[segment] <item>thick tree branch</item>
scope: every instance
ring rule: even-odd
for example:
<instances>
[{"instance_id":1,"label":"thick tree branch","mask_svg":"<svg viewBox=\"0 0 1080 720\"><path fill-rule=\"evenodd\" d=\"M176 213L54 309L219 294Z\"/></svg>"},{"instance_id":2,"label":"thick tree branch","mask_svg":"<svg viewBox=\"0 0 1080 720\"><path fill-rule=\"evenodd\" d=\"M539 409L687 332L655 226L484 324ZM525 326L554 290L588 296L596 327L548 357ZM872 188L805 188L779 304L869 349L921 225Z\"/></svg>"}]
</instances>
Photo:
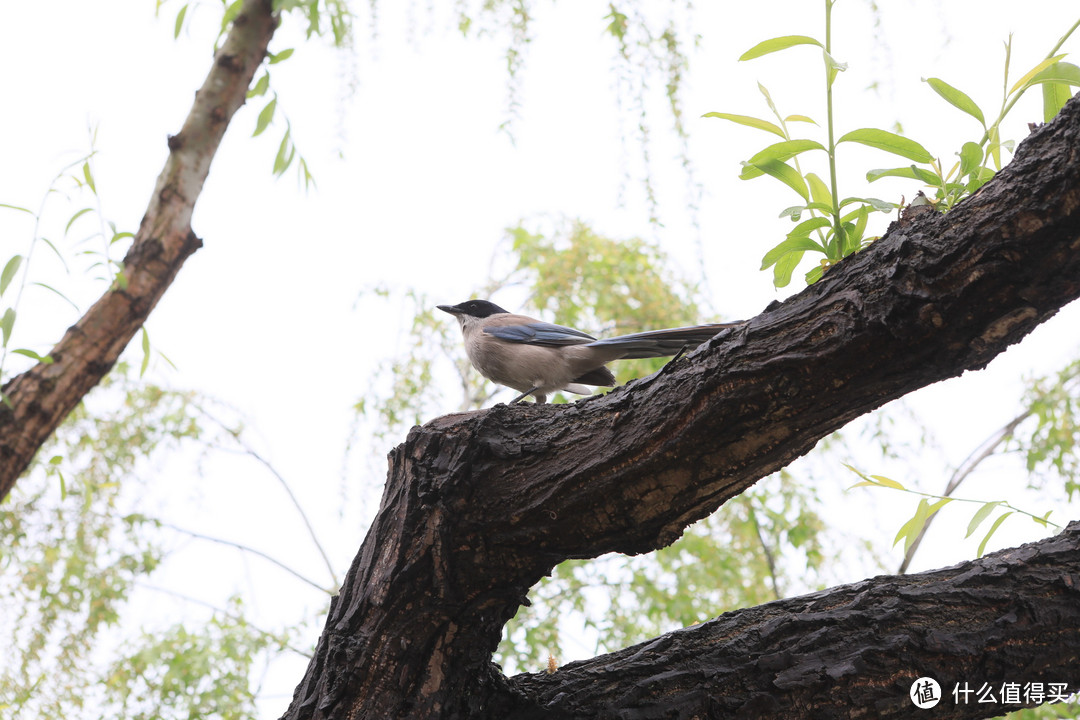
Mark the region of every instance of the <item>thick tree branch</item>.
<instances>
[{"instance_id":1,"label":"thick tree branch","mask_svg":"<svg viewBox=\"0 0 1080 720\"><path fill-rule=\"evenodd\" d=\"M0 405L0 499L6 496L37 451L81 399L107 373L171 283L185 260L202 245L192 231L189 222L214 156L232 116L244 103L247 89L262 60L277 23L269 0L246 0L224 42L179 134L169 138L170 153L133 243L124 260L125 289L110 288L63 337L50 353L54 364L39 364L9 381L3 388L15 410Z\"/></svg>"},{"instance_id":2,"label":"thick tree branch","mask_svg":"<svg viewBox=\"0 0 1080 720\"><path fill-rule=\"evenodd\" d=\"M332 608L314 657L285 718L483 717L517 691L488 663L503 628L533 584L561 560L610 552L643 553L673 542L685 527L813 447L819 439L860 415L918 388L984 365L1080 294L1080 99L1073 99L1055 122L1036 131L1020 147L1013 162L977 194L944 217L933 212L896 225L876 244L831 269L823 280L737 329L723 333L678 364L603 397L564 406L504 406L441 418L411 432L406 442L393 451L381 508ZM984 662L1012 664L1007 648L997 648ZM843 672L832 682L858 684L857 674ZM895 677L912 670L893 657Z\"/></svg>"},{"instance_id":3,"label":"thick tree branch","mask_svg":"<svg viewBox=\"0 0 1080 720\"><path fill-rule=\"evenodd\" d=\"M977 690L987 682L998 699L1003 683L1065 683L1075 692L1080 684L1080 525L1074 522L1060 535L944 569L913 575L886 576L725 614L710 622L587 661L572 663L551 674L525 674L510 679L516 697L487 717L525 718L816 718L909 718L918 712L908 697L912 683L928 675L940 683L944 695L932 717L986 718L1021 708L1022 704L979 703L973 695L958 704L951 692L957 685Z\"/></svg>"}]
</instances>

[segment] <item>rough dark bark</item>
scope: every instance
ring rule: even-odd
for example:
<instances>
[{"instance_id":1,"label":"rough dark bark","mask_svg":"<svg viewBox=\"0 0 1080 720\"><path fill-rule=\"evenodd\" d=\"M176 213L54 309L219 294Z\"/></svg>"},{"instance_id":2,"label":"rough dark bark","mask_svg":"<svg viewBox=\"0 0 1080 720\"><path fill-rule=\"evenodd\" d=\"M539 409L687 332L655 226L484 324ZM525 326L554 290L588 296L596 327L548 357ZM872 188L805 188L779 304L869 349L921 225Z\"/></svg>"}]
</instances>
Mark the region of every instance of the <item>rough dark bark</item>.
<instances>
[{"instance_id":1,"label":"rough dark bark","mask_svg":"<svg viewBox=\"0 0 1080 720\"><path fill-rule=\"evenodd\" d=\"M185 260L202 245L191 229L190 220L214 156L233 115L245 102L246 92L263 58L277 23L269 0L246 0L216 58L180 132L169 139L170 154L159 177L146 212L123 263L127 287L109 289L63 337L50 353L53 364L40 363L6 383L3 389L14 409L0 405L0 501L8 494L39 448L81 400L108 372L172 282Z\"/></svg>"},{"instance_id":2,"label":"rough dark bark","mask_svg":"<svg viewBox=\"0 0 1080 720\"><path fill-rule=\"evenodd\" d=\"M932 717L970 718L991 717L1025 705L979 704L972 695L957 705L952 693L954 686L978 688L989 681L997 697L1003 683L1066 683L1075 691L1080 681L1080 523L1074 523L1061 535L944 569L916 575L886 576L726 614L712 621L611 654L567 665L552 674L522 675L509 679L522 707L486 714L492 718L713 718L907 718L917 712L908 694L914 680L927 675L939 681L944 694Z\"/></svg>"},{"instance_id":3,"label":"rough dark bark","mask_svg":"<svg viewBox=\"0 0 1080 720\"><path fill-rule=\"evenodd\" d=\"M981 367L1080 294L1080 100L1073 99L1054 123L1037 130L1019 148L1014 161L976 195L945 216L930 213L896 226L869 248L827 272L823 280L742 327L718 336L683 361L603 397L564 406L497 406L489 410L443 417L412 430L406 442L393 451L381 508L333 605L310 666L284 718L564 717L561 682L568 693L587 671L559 672L549 679L514 679L511 683L489 663L504 624L525 601L527 590L564 558L595 557L606 552L643 553L672 543L690 523L811 449L818 440L854 418L915 389ZM913 617L883 638L855 635L863 647L847 643L852 668L826 666L779 654L756 667L770 679L744 675L747 695L713 697L694 683L649 683L668 695L669 708L696 707L703 718L725 716L725 709L757 705L811 714L818 705L844 713L831 702L873 698L892 703L892 694L912 670L913 655L880 651L890 637L897 650L921 646L943 658L960 636L944 621ZM1017 608L1018 625L1047 640L1037 648L1014 639L1009 647L988 644L969 665L984 681L1025 667L1038 668L1040 653L1075 662L1075 635L1052 634L1053 613ZM897 602L875 588L898 587L895 578L856 586L859 599L831 604L824 594L809 608L821 620L814 637L800 637L801 648L820 640L824 652L848 628L836 624L862 607L869 622L886 622L896 612ZM749 657L769 658L769 642L784 636L771 626L768 634L743 631L738 637L719 636ZM664 636L664 666L653 668L657 677L678 676L677 647L695 632ZM618 686L618 673L602 674L608 688L593 695L601 711L611 699L650 691ZM977 614L976 594L963 591L969 575L956 576L958 611ZM882 696L860 688L867 683L859 658L887 690ZM659 709L628 710L621 717L665 717ZM751 627L759 609L725 622ZM551 715L518 709L548 702ZM918 578L905 586L905 599L919 594ZM1076 574L1062 580L1075 601ZM997 608L999 624L1009 624L1007 607ZM790 617L794 628L809 626L806 617ZM995 628L992 609L979 617ZM1031 608L1042 608L1042 596L1033 596ZM975 648L979 638L968 638L965 646Z\"/></svg>"}]
</instances>

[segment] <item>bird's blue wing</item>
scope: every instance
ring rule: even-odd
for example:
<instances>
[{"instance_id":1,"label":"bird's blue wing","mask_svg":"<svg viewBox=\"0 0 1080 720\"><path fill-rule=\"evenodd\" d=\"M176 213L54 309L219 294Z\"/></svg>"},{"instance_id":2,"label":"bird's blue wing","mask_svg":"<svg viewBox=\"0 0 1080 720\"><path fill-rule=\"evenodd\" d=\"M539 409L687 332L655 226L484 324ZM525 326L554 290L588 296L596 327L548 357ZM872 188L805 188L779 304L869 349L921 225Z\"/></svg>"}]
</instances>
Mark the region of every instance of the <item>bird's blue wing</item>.
<instances>
[{"instance_id":1,"label":"bird's blue wing","mask_svg":"<svg viewBox=\"0 0 1080 720\"><path fill-rule=\"evenodd\" d=\"M548 323L538 322L526 324L488 327L484 328L484 332L502 340L509 342L547 346L560 346L586 344L595 341L594 337L572 328Z\"/></svg>"}]
</instances>

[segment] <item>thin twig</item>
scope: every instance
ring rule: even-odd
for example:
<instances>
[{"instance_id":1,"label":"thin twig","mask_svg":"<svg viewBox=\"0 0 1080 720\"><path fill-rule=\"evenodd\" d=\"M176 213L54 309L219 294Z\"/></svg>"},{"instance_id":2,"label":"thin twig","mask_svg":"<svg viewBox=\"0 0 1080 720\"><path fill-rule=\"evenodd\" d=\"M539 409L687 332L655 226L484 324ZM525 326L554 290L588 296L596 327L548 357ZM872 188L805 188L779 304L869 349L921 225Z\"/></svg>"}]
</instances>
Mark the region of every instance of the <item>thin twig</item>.
<instances>
[{"instance_id":1,"label":"thin twig","mask_svg":"<svg viewBox=\"0 0 1080 720\"><path fill-rule=\"evenodd\" d=\"M319 541L312 524L284 477L276 469L273 465L249 445L245 441L238 432L229 427L223 422L200 406L196 406L196 410L231 436L245 453L260 463L279 481L307 529L310 537L325 563L335 588L341 586L328 555Z\"/></svg>"},{"instance_id":2,"label":"thin twig","mask_svg":"<svg viewBox=\"0 0 1080 720\"><path fill-rule=\"evenodd\" d=\"M775 599L782 599L777 576L775 562L772 552L763 536L760 524L757 519L756 514L752 506L748 506L750 518L756 533L757 538L760 544L766 560L773 588Z\"/></svg>"},{"instance_id":3,"label":"thin twig","mask_svg":"<svg viewBox=\"0 0 1080 720\"><path fill-rule=\"evenodd\" d=\"M1031 415L1032 410L1026 410L1000 427L995 433L984 440L982 444L973 450L964 460L949 479L942 494L942 498L950 498L963 481L967 479L983 461L990 457L1004 441L1009 439L1016 430L1016 426L1028 419ZM900 569L895 572L902 575L912 563L919 545L934 519L935 514L927 518L918 534L904 556L904 561L900 563Z\"/></svg>"},{"instance_id":4,"label":"thin twig","mask_svg":"<svg viewBox=\"0 0 1080 720\"><path fill-rule=\"evenodd\" d=\"M1030 407L999 429L969 454L952 475L941 497L951 497L953 493L960 485L982 462L993 454L999 446L1013 436L1017 427L1034 413L1034 409ZM911 561L935 515L931 515L926 520L921 530L909 548L898 570L898 574L904 574L910 566ZM1058 383L1063 390L1071 392L1071 384L1076 379L1075 370L1063 373Z\"/></svg>"},{"instance_id":5,"label":"thin twig","mask_svg":"<svg viewBox=\"0 0 1080 720\"><path fill-rule=\"evenodd\" d=\"M1033 411L1029 409L1015 417L1008 423L1000 428L974 450L969 455L954 472L946 486L942 497L951 497L953 493L968 476L977 468L979 464L992 455L1001 444L1012 437L1018 425L1032 415ZM905 574L929 527L937 513L927 518L921 530L909 548L898 570L898 574Z\"/></svg>"},{"instance_id":6,"label":"thin twig","mask_svg":"<svg viewBox=\"0 0 1080 720\"><path fill-rule=\"evenodd\" d=\"M246 545L233 541L207 535L193 531L168 523L161 522L160 526L195 538L233 547L239 550L256 555L272 563L302 581L324 593L333 596L335 591L321 586L316 582L306 577L292 568L266 553Z\"/></svg>"}]
</instances>

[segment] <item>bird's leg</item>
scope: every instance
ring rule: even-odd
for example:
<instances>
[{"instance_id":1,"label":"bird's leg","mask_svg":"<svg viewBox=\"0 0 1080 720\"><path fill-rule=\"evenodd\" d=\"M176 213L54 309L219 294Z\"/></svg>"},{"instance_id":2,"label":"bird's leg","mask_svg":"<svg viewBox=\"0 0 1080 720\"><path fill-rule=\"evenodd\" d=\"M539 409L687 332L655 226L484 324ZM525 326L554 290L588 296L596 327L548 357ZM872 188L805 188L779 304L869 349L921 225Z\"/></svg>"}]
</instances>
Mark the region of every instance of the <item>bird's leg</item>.
<instances>
[{"instance_id":1,"label":"bird's leg","mask_svg":"<svg viewBox=\"0 0 1080 720\"><path fill-rule=\"evenodd\" d=\"M514 404L518 403L531 394L540 388L536 387L533 387L514 398L516 399L511 400L509 404ZM544 395L537 395L536 398L538 404L544 403L545 401Z\"/></svg>"}]
</instances>

